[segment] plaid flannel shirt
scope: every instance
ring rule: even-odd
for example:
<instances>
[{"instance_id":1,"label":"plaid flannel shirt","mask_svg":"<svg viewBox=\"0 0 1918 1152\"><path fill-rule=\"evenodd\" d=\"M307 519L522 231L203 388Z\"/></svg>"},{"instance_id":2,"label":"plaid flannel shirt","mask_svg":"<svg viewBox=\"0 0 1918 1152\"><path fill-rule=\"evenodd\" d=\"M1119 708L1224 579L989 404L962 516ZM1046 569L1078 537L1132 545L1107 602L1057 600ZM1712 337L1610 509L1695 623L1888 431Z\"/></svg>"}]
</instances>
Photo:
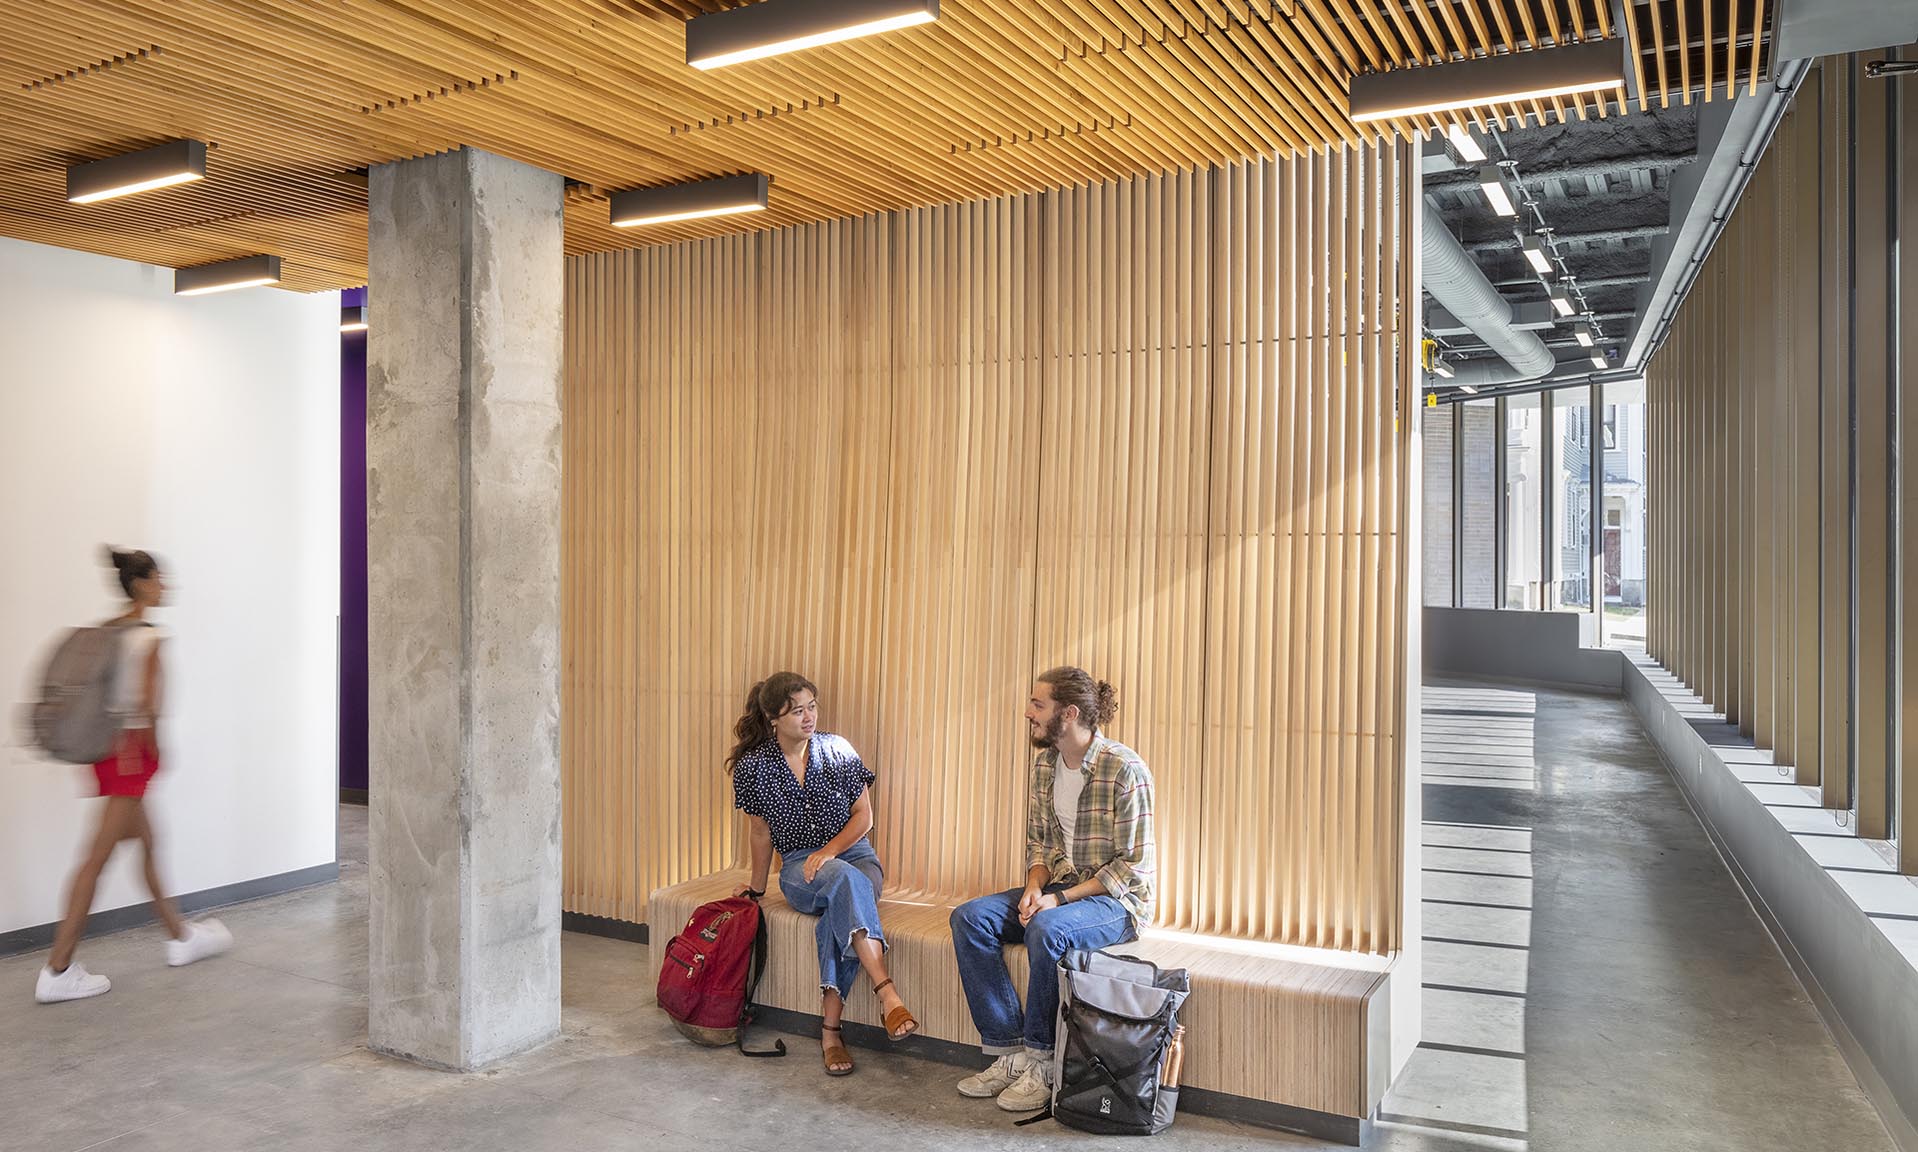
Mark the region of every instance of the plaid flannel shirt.
<instances>
[{"instance_id":1,"label":"plaid flannel shirt","mask_svg":"<svg viewBox=\"0 0 1918 1152\"><path fill-rule=\"evenodd\" d=\"M1156 851L1153 824L1153 784L1149 769L1135 751L1103 735L1096 735L1080 769L1086 776L1072 843L1068 846L1054 806L1054 776L1059 754L1055 748L1041 751L1031 767L1027 821L1027 866L1046 866L1055 883L1077 884L1096 877L1141 928L1151 922L1155 899Z\"/></svg>"}]
</instances>

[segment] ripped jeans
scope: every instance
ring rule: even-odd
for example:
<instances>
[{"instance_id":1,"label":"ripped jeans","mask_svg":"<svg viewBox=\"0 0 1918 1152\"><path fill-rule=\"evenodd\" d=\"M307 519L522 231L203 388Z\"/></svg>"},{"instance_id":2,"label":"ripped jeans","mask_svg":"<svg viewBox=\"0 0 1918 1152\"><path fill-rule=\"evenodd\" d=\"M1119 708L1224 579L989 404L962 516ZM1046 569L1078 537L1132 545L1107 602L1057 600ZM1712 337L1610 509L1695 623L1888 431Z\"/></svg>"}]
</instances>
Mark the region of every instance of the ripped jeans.
<instances>
[{"instance_id":1,"label":"ripped jeans","mask_svg":"<svg viewBox=\"0 0 1918 1152\"><path fill-rule=\"evenodd\" d=\"M839 856L825 864L809 884L804 878L805 854L782 860L779 880L782 893L796 911L818 917L816 932L821 990L835 989L844 1001L862 967L852 944L852 935L861 930L885 947L877 906L885 875L870 841L862 838Z\"/></svg>"}]
</instances>

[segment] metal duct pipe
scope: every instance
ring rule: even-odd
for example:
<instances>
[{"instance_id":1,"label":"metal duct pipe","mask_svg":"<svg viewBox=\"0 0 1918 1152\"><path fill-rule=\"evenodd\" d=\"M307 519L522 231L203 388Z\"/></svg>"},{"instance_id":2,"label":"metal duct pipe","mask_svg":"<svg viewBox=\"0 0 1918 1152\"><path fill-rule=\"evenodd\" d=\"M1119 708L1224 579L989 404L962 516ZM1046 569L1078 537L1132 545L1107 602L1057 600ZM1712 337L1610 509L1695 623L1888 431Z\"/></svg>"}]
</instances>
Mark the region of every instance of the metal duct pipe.
<instances>
[{"instance_id":1,"label":"metal duct pipe","mask_svg":"<svg viewBox=\"0 0 1918 1152\"><path fill-rule=\"evenodd\" d=\"M1449 378L1431 378L1432 384L1456 387L1468 385L1483 389L1528 382L1549 374L1556 366L1556 357L1544 374L1520 373L1503 360L1481 359L1462 362L1449 362L1454 374Z\"/></svg>"},{"instance_id":2,"label":"metal duct pipe","mask_svg":"<svg viewBox=\"0 0 1918 1152\"><path fill-rule=\"evenodd\" d=\"M1460 364L1451 383L1468 383L1482 387L1516 383L1543 378L1556 368L1556 358L1535 333L1512 328L1512 310L1453 235L1438 212L1426 202L1422 246L1424 289L1505 361L1505 366Z\"/></svg>"}]
</instances>

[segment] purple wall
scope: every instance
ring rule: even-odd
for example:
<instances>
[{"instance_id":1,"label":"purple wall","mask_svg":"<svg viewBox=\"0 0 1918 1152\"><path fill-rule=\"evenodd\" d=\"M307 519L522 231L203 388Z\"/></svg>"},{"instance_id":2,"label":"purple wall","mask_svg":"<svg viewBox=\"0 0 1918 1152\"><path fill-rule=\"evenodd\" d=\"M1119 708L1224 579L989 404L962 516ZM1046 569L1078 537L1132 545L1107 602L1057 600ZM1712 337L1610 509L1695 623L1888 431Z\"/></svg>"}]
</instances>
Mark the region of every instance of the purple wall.
<instances>
[{"instance_id":1,"label":"purple wall","mask_svg":"<svg viewBox=\"0 0 1918 1152\"><path fill-rule=\"evenodd\" d=\"M367 343L365 331L341 335L341 449L340 696L338 718L339 786L343 789L368 789L367 531L366 526L366 451L365 436ZM359 288L342 292L342 308L366 304L367 289Z\"/></svg>"}]
</instances>

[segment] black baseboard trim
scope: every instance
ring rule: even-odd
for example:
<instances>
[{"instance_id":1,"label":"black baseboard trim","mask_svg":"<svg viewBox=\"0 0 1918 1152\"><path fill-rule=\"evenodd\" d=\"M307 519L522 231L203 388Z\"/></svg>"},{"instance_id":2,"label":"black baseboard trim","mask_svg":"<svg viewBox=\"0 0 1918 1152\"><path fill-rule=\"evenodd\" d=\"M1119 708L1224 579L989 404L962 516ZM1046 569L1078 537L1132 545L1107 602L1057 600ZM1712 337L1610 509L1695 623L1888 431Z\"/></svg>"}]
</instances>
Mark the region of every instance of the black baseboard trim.
<instances>
[{"instance_id":1,"label":"black baseboard trim","mask_svg":"<svg viewBox=\"0 0 1918 1152\"><path fill-rule=\"evenodd\" d=\"M1303 1135L1358 1147L1370 1136L1371 1121L1187 1086L1180 1089L1179 1110ZM977 1047L917 1034L897 1043L890 1041L882 1027L848 1021L843 1024L843 1038L849 1045L915 1056L945 1064L977 1070L987 1061ZM752 1009L757 1025L792 1034L818 1036L821 1016L758 1005ZM760 1042L749 1033L748 1046L761 1047Z\"/></svg>"},{"instance_id":2,"label":"black baseboard trim","mask_svg":"<svg viewBox=\"0 0 1918 1152\"><path fill-rule=\"evenodd\" d=\"M281 894L337 880L339 873L339 863L333 862L304 869L175 896L174 901L180 912L186 915ZM157 920L151 901L90 914L83 940L145 926ZM0 933L0 957L50 947L59 922L54 922Z\"/></svg>"},{"instance_id":3,"label":"black baseboard trim","mask_svg":"<svg viewBox=\"0 0 1918 1152\"><path fill-rule=\"evenodd\" d=\"M339 792L339 799L341 803L365 806L369 804L368 789L340 787Z\"/></svg>"},{"instance_id":4,"label":"black baseboard trim","mask_svg":"<svg viewBox=\"0 0 1918 1152\"><path fill-rule=\"evenodd\" d=\"M568 911L562 913L562 930L593 935L642 944L649 944L649 929L647 923L638 923Z\"/></svg>"}]
</instances>

